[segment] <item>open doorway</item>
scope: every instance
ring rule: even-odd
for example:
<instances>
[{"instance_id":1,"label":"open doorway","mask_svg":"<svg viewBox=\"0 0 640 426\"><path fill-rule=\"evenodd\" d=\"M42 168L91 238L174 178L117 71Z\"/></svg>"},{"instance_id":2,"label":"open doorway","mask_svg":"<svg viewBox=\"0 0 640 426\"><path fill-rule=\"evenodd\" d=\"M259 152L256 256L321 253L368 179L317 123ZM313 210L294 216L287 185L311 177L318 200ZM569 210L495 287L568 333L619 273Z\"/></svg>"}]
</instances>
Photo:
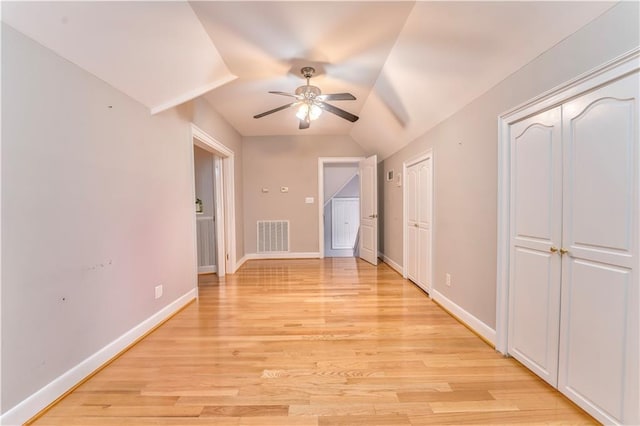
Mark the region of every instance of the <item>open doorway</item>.
<instances>
[{"instance_id":1,"label":"open doorway","mask_svg":"<svg viewBox=\"0 0 640 426\"><path fill-rule=\"evenodd\" d=\"M360 187L359 164L362 158L345 157L347 158L320 158L318 171L319 185L319 241L320 257L353 257L358 256L358 243L360 219Z\"/></svg>"},{"instance_id":2,"label":"open doorway","mask_svg":"<svg viewBox=\"0 0 640 426\"><path fill-rule=\"evenodd\" d=\"M218 261L217 256L218 248L216 226L216 222L222 218L217 215L216 207L220 186L220 158L212 153L194 145L194 170L196 205L196 233L198 268L198 274L216 273Z\"/></svg>"},{"instance_id":3,"label":"open doorway","mask_svg":"<svg viewBox=\"0 0 640 426\"><path fill-rule=\"evenodd\" d=\"M217 273L218 277L222 277L227 273L235 273L235 240L234 153L224 145L214 139L196 126L192 124L191 129L193 147L191 160L194 179L193 193L195 205L194 212L194 230L196 246L197 262L196 266L198 273Z\"/></svg>"}]
</instances>

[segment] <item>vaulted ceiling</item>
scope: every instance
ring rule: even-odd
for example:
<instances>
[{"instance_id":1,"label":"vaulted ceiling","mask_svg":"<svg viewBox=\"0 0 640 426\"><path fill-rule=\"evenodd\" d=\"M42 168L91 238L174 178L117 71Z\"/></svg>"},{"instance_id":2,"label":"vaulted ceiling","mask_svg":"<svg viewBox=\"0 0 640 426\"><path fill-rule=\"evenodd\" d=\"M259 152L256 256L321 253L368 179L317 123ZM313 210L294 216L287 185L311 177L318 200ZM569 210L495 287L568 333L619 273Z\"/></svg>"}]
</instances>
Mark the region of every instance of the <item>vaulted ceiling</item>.
<instances>
[{"instance_id":1,"label":"vaulted ceiling","mask_svg":"<svg viewBox=\"0 0 640 426\"><path fill-rule=\"evenodd\" d=\"M222 1L2 2L3 21L147 106L154 114L202 95L241 135L350 134L367 152L386 157L433 127L549 48L613 6L615 2L529 2L363 1L345 2L323 1ZM361 117L355 124L326 112L307 129L299 131L294 109L288 109L254 120L253 115L289 103L291 98L266 93L272 91L292 92L303 83L299 68L310 65L319 71L311 81L325 93L350 92L356 96L356 101L334 101L335 105Z\"/></svg>"}]
</instances>

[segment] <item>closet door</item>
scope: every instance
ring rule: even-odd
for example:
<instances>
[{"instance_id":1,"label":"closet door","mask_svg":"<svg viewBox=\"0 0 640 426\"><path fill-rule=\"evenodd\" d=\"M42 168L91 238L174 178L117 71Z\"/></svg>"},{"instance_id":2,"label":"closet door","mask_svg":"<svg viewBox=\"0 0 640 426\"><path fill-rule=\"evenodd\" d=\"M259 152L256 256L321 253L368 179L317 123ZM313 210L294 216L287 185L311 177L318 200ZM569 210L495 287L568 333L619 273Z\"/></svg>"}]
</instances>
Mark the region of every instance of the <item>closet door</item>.
<instances>
[{"instance_id":1,"label":"closet door","mask_svg":"<svg viewBox=\"0 0 640 426\"><path fill-rule=\"evenodd\" d=\"M557 107L514 124L510 128L511 170L511 215L509 309L508 353L514 357L552 385L557 387L561 262L559 252L562 233L562 164L561 109Z\"/></svg>"},{"instance_id":2,"label":"closet door","mask_svg":"<svg viewBox=\"0 0 640 426\"><path fill-rule=\"evenodd\" d=\"M418 249L418 200L419 194L418 187L419 183L417 167L415 165L407 168L405 183L406 187L407 201L406 205L407 209L406 217L407 221L406 225L407 245L406 268L407 266L407 278L414 282L418 281L418 264L419 260Z\"/></svg>"},{"instance_id":3,"label":"closet door","mask_svg":"<svg viewBox=\"0 0 640 426\"><path fill-rule=\"evenodd\" d=\"M349 249L353 250L355 243L359 226L359 198L334 198L331 200L332 206L332 235L331 248L335 250L344 249Z\"/></svg>"},{"instance_id":4,"label":"closet door","mask_svg":"<svg viewBox=\"0 0 640 426\"><path fill-rule=\"evenodd\" d=\"M422 161L416 165L417 169L418 187L418 213L417 211L418 248L417 252L419 257L418 268L418 280L416 283L424 290L429 292L431 287L431 255L430 251L431 247L432 219L432 173L431 169L432 159L429 158Z\"/></svg>"},{"instance_id":5,"label":"closet door","mask_svg":"<svg viewBox=\"0 0 640 426\"><path fill-rule=\"evenodd\" d=\"M430 281L431 275L431 255L430 251L432 227L431 223L432 209L432 185L431 158L427 158L407 168L406 176L407 214L406 232L407 238L407 277L414 282L424 290L429 292L431 285Z\"/></svg>"},{"instance_id":6,"label":"closet door","mask_svg":"<svg viewBox=\"0 0 640 426\"><path fill-rule=\"evenodd\" d=\"M639 200L638 95L640 90L637 73L589 93L563 105L564 182L563 205L563 238L562 309L560 343L559 390L603 422L638 424L639 328L638 306L640 302L638 288L638 230Z\"/></svg>"}]
</instances>

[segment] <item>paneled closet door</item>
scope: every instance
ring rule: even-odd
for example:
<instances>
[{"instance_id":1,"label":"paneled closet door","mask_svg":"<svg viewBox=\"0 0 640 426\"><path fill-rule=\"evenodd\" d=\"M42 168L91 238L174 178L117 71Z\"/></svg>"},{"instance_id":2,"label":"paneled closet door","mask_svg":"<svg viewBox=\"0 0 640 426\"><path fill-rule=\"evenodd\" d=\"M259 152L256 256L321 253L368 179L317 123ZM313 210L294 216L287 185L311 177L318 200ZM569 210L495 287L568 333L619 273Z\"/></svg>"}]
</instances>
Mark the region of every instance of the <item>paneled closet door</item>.
<instances>
[{"instance_id":1,"label":"paneled closet door","mask_svg":"<svg viewBox=\"0 0 640 426\"><path fill-rule=\"evenodd\" d=\"M414 282L424 290L429 292L431 285L431 255L430 251L432 227L431 223L432 209L432 185L431 158L427 158L408 167L406 172L407 218L407 261L407 277Z\"/></svg>"},{"instance_id":2,"label":"paneled closet door","mask_svg":"<svg viewBox=\"0 0 640 426\"><path fill-rule=\"evenodd\" d=\"M511 262L509 292L508 353L521 362L553 386L557 386L560 304L561 258L559 253L562 233L562 157L561 108L557 107L514 124L510 128L511 166Z\"/></svg>"},{"instance_id":3,"label":"paneled closet door","mask_svg":"<svg viewBox=\"0 0 640 426\"><path fill-rule=\"evenodd\" d=\"M432 158L427 158L416 165L419 185L417 220L418 228L418 253L419 257L418 268L418 279L417 284L424 290L429 292L431 287L431 251L432 215L432 172L431 170Z\"/></svg>"},{"instance_id":4,"label":"paneled closet door","mask_svg":"<svg viewBox=\"0 0 640 426\"><path fill-rule=\"evenodd\" d=\"M639 79L637 73L579 97L563 106L564 181L563 204L563 249L568 251L563 255L562 290L562 310L560 344L559 389L598 418L613 423L638 424L640 420L638 413L639 397L638 393L639 359L638 341L639 333L638 247L639 185L638 109Z\"/></svg>"},{"instance_id":5,"label":"paneled closet door","mask_svg":"<svg viewBox=\"0 0 640 426\"><path fill-rule=\"evenodd\" d=\"M407 278L417 283L418 278L418 203L418 199L419 195L418 188L419 183L417 169L415 166L407 167L405 186L406 184L407 204L406 202L407 212L406 216L407 220L406 226L407 244L407 257L406 261L407 271Z\"/></svg>"}]
</instances>

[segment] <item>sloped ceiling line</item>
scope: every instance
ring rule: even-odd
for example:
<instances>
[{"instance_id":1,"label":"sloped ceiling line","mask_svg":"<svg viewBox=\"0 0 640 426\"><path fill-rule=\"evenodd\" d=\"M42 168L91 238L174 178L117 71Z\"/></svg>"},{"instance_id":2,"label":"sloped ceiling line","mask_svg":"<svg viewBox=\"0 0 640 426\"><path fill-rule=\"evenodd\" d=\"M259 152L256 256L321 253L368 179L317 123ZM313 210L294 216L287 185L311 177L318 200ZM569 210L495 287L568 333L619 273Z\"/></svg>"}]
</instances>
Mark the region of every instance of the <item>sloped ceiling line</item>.
<instances>
[{"instance_id":1,"label":"sloped ceiling line","mask_svg":"<svg viewBox=\"0 0 640 426\"><path fill-rule=\"evenodd\" d=\"M295 135L349 135L369 153L384 159L437 125L512 73L616 4L612 1L595 2L385 1L164 1L36 2L2 1L2 21L147 106L154 114L202 95L242 136ZM266 93L271 90L290 92L304 82L296 69L308 61L321 65L325 72L312 80L325 93L352 92L358 100L335 104L361 117L355 124L331 114L323 114L308 130L299 130L294 110L282 111L257 120L252 115L280 106L282 99Z\"/></svg>"},{"instance_id":2,"label":"sloped ceiling line","mask_svg":"<svg viewBox=\"0 0 640 426\"><path fill-rule=\"evenodd\" d=\"M184 1L170 1L148 2L139 1L63 2L30 2L2 1L2 20L9 25L148 107L151 112L159 112L199 96L235 78L228 68L189 4Z\"/></svg>"}]
</instances>

